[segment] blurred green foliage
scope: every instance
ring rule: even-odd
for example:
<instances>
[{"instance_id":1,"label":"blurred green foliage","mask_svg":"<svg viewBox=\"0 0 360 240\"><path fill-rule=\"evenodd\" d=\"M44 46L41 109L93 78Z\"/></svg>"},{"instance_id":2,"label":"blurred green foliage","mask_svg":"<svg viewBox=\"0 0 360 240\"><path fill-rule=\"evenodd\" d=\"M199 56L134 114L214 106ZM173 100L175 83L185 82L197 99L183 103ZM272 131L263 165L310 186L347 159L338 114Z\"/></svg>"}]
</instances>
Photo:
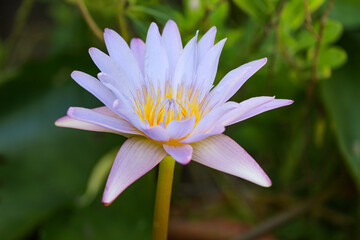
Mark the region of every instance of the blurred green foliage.
<instances>
[{"instance_id":1,"label":"blurred green foliage","mask_svg":"<svg viewBox=\"0 0 360 240\"><path fill-rule=\"evenodd\" d=\"M218 216L234 219L253 225L256 232L261 222L287 212L308 200L312 203L303 208L308 214L295 216L276 225L275 239L360 239L358 224L360 217L358 191L360 187L360 84L359 80L360 44L360 2L356 0L217 0L150 1L140 0L84 0L90 14L101 29L107 27L115 29L128 41L133 37L145 38L150 22L155 21L161 28L169 18L177 22L185 44L199 30L202 36L213 24L218 28L217 40L227 37L218 70L216 83L230 70L257 58L268 57L268 64L251 78L234 97L233 101L240 101L252 96L271 95L296 100L292 106L270 112L228 128L226 132L247 150L263 167L273 181L273 188L265 189L192 163L187 166L177 166L174 186L173 203L182 210L184 218L193 220ZM77 5L77 0L36 0L32 1L5 1L0 8L0 173L0 239L8 240L17 239L150 239L155 185L155 169L132 185L109 208L101 205L101 192L114 155L125 138L119 136L68 129L59 129L54 126L54 121L65 114L69 106L96 107L101 103L70 79L70 72L76 69L96 75L97 71L86 52L88 48L94 46L104 50L105 46L90 30ZM203 210L186 207L197 201L202 201L207 208ZM214 201L220 194L226 200L218 202Z\"/></svg>"}]
</instances>

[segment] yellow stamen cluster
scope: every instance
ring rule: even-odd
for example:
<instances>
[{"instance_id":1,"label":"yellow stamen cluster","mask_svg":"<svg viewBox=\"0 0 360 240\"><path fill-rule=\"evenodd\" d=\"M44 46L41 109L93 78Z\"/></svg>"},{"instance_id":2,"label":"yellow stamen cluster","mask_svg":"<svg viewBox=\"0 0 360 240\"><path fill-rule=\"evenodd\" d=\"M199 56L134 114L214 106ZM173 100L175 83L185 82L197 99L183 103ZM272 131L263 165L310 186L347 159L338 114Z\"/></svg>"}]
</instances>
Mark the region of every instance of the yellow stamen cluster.
<instances>
[{"instance_id":1,"label":"yellow stamen cluster","mask_svg":"<svg viewBox=\"0 0 360 240\"><path fill-rule=\"evenodd\" d=\"M134 109L142 121L150 126L162 125L162 126L166 127L168 123L174 120L179 120L177 121L188 119L195 115L195 124L201 119L202 113L202 103L199 103L197 97L197 93L193 94L191 89L184 91L181 86L174 95L172 88L167 84L162 92L160 89L155 90L153 87L148 88L144 87L140 90L137 89ZM188 96L192 96L189 100Z\"/></svg>"}]
</instances>

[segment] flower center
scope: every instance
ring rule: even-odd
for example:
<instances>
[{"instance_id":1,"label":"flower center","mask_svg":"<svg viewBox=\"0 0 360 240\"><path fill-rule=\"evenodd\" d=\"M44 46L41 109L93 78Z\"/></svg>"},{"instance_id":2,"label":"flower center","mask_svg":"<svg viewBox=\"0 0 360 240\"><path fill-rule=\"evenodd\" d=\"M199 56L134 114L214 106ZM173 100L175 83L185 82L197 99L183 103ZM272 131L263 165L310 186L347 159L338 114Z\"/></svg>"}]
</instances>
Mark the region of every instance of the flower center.
<instances>
[{"instance_id":1,"label":"flower center","mask_svg":"<svg viewBox=\"0 0 360 240\"><path fill-rule=\"evenodd\" d=\"M201 108L202 104L198 102L197 94L192 95L191 99L187 98L191 95L191 90L183 91L183 87L180 87L178 91L174 94L170 86L166 85L166 86L163 90L159 89L155 90L153 87L147 88L143 87L141 90L137 90L137 97L135 100L134 109L142 121L150 126L154 126L159 125L166 127L168 123L175 120L179 121L188 119L195 115L195 125L199 121L201 117L203 112Z\"/></svg>"}]
</instances>

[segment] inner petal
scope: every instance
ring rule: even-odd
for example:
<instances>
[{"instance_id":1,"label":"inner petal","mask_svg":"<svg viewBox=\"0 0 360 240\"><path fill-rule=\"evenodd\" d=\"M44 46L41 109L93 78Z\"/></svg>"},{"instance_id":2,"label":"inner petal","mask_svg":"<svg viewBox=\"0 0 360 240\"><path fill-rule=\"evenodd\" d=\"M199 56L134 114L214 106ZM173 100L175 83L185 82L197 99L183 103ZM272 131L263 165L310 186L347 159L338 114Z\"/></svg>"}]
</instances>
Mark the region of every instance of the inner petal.
<instances>
[{"instance_id":1,"label":"inner petal","mask_svg":"<svg viewBox=\"0 0 360 240\"><path fill-rule=\"evenodd\" d=\"M195 124L200 120L204 112L202 108L202 102L199 101L197 91L193 91L192 88L186 88L185 91L183 86L178 87L175 93L169 84L166 84L164 88L160 88L156 89L152 86L143 88L137 90L137 95L134 99L134 110L142 121L149 126L157 126L159 125L165 127L172 121L179 121L186 120L194 116L195 120Z\"/></svg>"}]
</instances>

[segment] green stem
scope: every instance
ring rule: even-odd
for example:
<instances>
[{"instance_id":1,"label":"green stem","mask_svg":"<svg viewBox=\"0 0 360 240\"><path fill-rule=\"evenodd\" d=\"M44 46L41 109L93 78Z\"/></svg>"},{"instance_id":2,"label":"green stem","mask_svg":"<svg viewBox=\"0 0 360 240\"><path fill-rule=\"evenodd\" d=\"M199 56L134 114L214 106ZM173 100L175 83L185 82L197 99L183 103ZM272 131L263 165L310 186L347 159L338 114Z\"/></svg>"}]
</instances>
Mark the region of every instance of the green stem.
<instances>
[{"instance_id":1,"label":"green stem","mask_svg":"<svg viewBox=\"0 0 360 240\"><path fill-rule=\"evenodd\" d=\"M90 14L83 0L76 0L77 4L86 22L94 34L101 40L103 40L103 36L102 31L98 26Z\"/></svg>"},{"instance_id":2,"label":"green stem","mask_svg":"<svg viewBox=\"0 0 360 240\"><path fill-rule=\"evenodd\" d=\"M167 156L160 162L159 167L158 179L157 184L154 215L152 240L167 240L167 234L169 218L169 214L171 195L173 178L174 172L175 161L171 156Z\"/></svg>"}]
</instances>

